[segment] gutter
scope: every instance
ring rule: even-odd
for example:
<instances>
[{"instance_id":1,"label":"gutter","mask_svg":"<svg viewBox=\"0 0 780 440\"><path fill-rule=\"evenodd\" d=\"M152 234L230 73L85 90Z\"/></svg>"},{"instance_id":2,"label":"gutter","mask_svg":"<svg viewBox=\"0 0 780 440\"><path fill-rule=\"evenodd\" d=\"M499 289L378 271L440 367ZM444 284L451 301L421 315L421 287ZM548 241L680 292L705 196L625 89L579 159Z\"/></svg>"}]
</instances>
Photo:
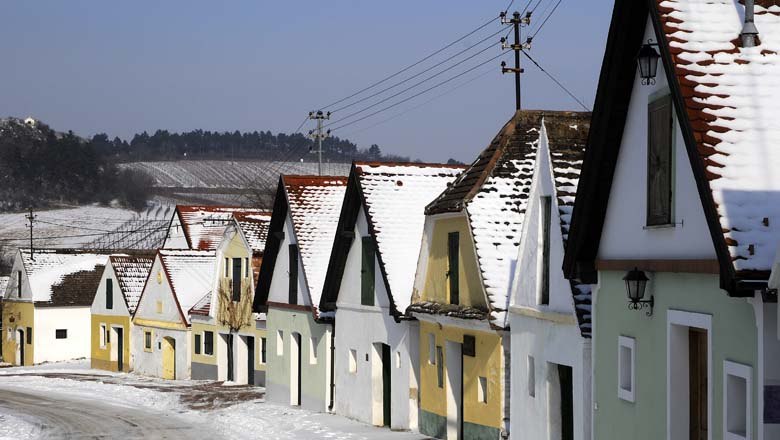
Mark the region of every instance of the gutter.
<instances>
[{"instance_id":1,"label":"gutter","mask_svg":"<svg viewBox=\"0 0 780 440\"><path fill-rule=\"evenodd\" d=\"M335 389L336 391L335 382L335 337L336 323L334 318L332 324L331 341L330 354L330 396L328 410L329 412L333 412L334 408L335 396Z\"/></svg>"}]
</instances>

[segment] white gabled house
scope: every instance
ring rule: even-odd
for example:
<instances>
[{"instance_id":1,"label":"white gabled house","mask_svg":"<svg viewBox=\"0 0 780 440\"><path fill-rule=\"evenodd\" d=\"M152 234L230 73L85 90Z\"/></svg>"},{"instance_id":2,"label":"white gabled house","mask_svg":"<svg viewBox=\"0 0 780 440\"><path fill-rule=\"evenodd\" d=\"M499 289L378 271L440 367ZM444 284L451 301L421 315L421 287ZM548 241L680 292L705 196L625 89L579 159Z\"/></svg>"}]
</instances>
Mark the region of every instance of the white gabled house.
<instances>
[{"instance_id":1,"label":"white gabled house","mask_svg":"<svg viewBox=\"0 0 780 440\"><path fill-rule=\"evenodd\" d=\"M396 429L417 429L418 409L417 405L419 345L419 332L416 320L405 315L411 295L425 220L424 207L443 191L464 168L439 164L355 162L352 167L320 304L322 311L335 311L335 412L364 422Z\"/></svg>"},{"instance_id":2,"label":"white gabled house","mask_svg":"<svg viewBox=\"0 0 780 440\"><path fill-rule=\"evenodd\" d=\"M15 365L29 365L90 357L90 308L108 255L85 251L62 249L18 249L9 281L4 292L2 318L2 340L4 360Z\"/></svg>"},{"instance_id":3,"label":"white gabled house","mask_svg":"<svg viewBox=\"0 0 780 440\"><path fill-rule=\"evenodd\" d=\"M177 205L170 222L163 246L164 249L179 249L214 250L219 244L226 228L233 222L234 214L241 216L256 215L262 215L266 213L261 209L257 209L223 206Z\"/></svg>"},{"instance_id":4,"label":"white gabled house","mask_svg":"<svg viewBox=\"0 0 780 440\"><path fill-rule=\"evenodd\" d=\"M326 176L285 176L280 177L254 302L254 312L267 314L267 348L266 395L268 400L322 412L333 410L333 313L319 310L320 298L347 182L346 177Z\"/></svg>"},{"instance_id":5,"label":"white gabled house","mask_svg":"<svg viewBox=\"0 0 780 440\"><path fill-rule=\"evenodd\" d=\"M213 289L214 271L216 266L214 251L182 250L159 250L150 271L133 317L132 339L138 342L132 345L134 370L140 374L171 379L189 379L191 375L191 324L187 312L200 300Z\"/></svg>"},{"instance_id":6,"label":"white gabled house","mask_svg":"<svg viewBox=\"0 0 780 440\"><path fill-rule=\"evenodd\" d=\"M562 269L564 251L590 120L590 113L562 112L545 112L540 121L532 180L521 235L519 255L512 285L508 318L511 335L511 351L514 364L511 373L511 406L512 438L559 438L582 440L590 438L591 404L591 350L590 287L575 285L565 278Z\"/></svg>"}]
</instances>

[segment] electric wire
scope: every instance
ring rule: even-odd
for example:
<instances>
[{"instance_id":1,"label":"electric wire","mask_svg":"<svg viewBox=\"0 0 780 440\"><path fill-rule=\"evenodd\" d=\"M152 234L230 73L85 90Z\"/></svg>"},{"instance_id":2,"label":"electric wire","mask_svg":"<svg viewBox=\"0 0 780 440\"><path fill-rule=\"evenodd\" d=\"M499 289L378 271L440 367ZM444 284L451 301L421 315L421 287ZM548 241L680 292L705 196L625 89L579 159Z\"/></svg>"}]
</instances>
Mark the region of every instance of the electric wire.
<instances>
[{"instance_id":1,"label":"electric wire","mask_svg":"<svg viewBox=\"0 0 780 440\"><path fill-rule=\"evenodd\" d=\"M503 32L504 29L502 28L470 46L431 66L407 78L370 95L364 97L358 100L335 109L330 112L335 113L366 101L409 81L420 76L449 61L457 57L490 39ZM457 66L459 64L456 64L451 67Z\"/></svg>"},{"instance_id":2,"label":"electric wire","mask_svg":"<svg viewBox=\"0 0 780 440\"><path fill-rule=\"evenodd\" d=\"M530 38L533 39L541 30L547 22L552 16L555 12L560 4L561 4L562 0L558 0L554 7L553 8L541 24L536 29Z\"/></svg>"},{"instance_id":3,"label":"electric wire","mask_svg":"<svg viewBox=\"0 0 780 440\"><path fill-rule=\"evenodd\" d=\"M564 91L584 109L587 111L592 111L587 106L570 91L558 80L550 73L546 70L533 58L525 51L521 52L539 69L544 73L556 84Z\"/></svg>"},{"instance_id":4,"label":"electric wire","mask_svg":"<svg viewBox=\"0 0 780 440\"><path fill-rule=\"evenodd\" d=\"M502 51L501 53L482 62L460 73L434 85L415 94L405 98L402 100L397 102L350 122L338 126L332 129L334 131L348 126L366 119L408 101L450 82L484 65L497 59L506 54L507 51Z\"/></svg>"},{"instance_id":5,"label":"electric wire","mask_svg":"<svg viewBox=\"0 0 780 440\"><path fill-rule=\"evenodd\" d=\"M151 232L158 232L166 230L168 226L150 229L140 229L132 231L119 231L102 234L78 234L66 235L44 236L33 236L33 240L53 240L69 238L96 237L104 237L108 235L129 234ZM27 238L0 238L0 242L9 242L16 241L29 242L30 238L26 237Z\"/></svg>"},{"instance_id":6,"label":"electric wire","mask_svg":"<svg viewBox=\"0 0 780 440\"><path fill-rule=\"evenodd\" d=\"M323 110L334 106L348 100L389 80L413 68L444 51L461 41L486 27L492 23L498 18L493 17L481 25L439 49L406 67L380 80L375 82L368 86L346 97L342 98L327 105L320 107Z\"/></svg>"},{"instance_id":7,"label":"electric wire","mask_svg":"<svg viewBox=\"0 0 780 440\"><path fill-rule=\"evenodd\" d=\"M481 50L458 62L408 87L361 109L351 113L337 120L324 125L324 127L329 127L340 123L388 101L405 93L432 79L441 75L466 62L480 55L490 49L494 48L493 43Z\"/></svg>"}]
</instances>

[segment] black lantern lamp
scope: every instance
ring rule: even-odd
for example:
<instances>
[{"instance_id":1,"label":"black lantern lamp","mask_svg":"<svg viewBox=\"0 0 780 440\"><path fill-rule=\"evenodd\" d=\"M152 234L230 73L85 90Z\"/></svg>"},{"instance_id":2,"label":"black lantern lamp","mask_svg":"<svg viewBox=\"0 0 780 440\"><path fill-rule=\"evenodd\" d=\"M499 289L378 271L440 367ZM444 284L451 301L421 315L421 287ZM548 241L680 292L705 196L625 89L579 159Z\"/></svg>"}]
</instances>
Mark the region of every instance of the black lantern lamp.
<instances>
[{"instance_id":1,"label":"black lantern lamp","mask_svg":"<svg viewBox=\"0 0 780 440\"><path fill-rule=\"evenodd\" d=\"M641 80L643 85L655 84L655 78L657 74L658 60L660 56L654 46L659 46L655 43L652 43L652 40L648 40L648 42L642 45L637 56L637 62L639 69Z\"/></svg>"},{"instance_id":2,"label":"black lantern lamp","mask_svg":"<svg viewBox=\"0 0 780 440\"><path fill-rule=\"evenodd\" d=\"M644 272L636 268L627 273L623 280L625 281L627 294L629 301L628 307L632 310L639 310L648 307L650 308L646 313L647 316L651 316L653 311L654 301L654 297L651 295L649 300L643 300L648 279Z\"/></svg>"}]
</instances>

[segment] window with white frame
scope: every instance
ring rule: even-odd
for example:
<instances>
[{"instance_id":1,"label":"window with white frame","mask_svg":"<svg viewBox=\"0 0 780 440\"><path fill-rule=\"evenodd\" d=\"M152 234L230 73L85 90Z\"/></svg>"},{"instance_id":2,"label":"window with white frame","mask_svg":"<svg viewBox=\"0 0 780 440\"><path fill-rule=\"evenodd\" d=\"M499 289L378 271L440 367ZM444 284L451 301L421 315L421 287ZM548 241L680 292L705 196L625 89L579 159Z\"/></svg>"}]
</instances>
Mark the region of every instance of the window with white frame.
<instances>
[{"instance_id":1,"label":"window with white frame","mask_svg":"<svg viewBox=\"0 0 780 440\"><path fill-rule=\"evenodd\" d=\"M310 342L309 363L313 365L318 363L317 362L317 355L318 353L317 348L318 342L318 338L314 337L310 337Z\"/></svg>"},{"instance_id":2,"label":"window with white frame","mask_svg":"<svg viewBox=\"0 0 780 440\"><path fill-rule=\"evenodd\" d=\"M105 349L106 345L106 324L100 324L100 334L99 338L100 342L100 347Z\"/></svg>"},{"instance_id":3,"label":"window with white frame","mask_svg":"<svg viewBox=\"0 0 780 440\"><path fill-rule=\"evenodd\" d=\"M352 373L356 373L357 371L357 350L355 349L350 349L349 352L349 372Z\"/></svg>"},{"instance_id":4,"label":"window with white frame","mask_svg":"<svg viewBox=\"0 0 780 440\"><path fill-rule=\"evenodd\" d=\"M635 396L635 339L630 337L619 336L618 345L618 397L629 402L634 402Z\"/></svg>"},{"instance_id":5,"label":"window with white frame","mask_svg":"<svg viewBox=\"0 0 780 440\"><path fill-rule=\"evenodd\" d=\"M282 330L278 330L277 332L276 347L276 352L277 356L282 356L284 352L284 333Z\"/></svg>"},{"instance_id":6,"label":"window with white frame","mask_svg":"<svg viewBox=\"0 0 780 440\"><path fill-rule=\"evenodd\" d=\"M527 385L528 389L528 395L531 397L535 397L535 361L534 356L528 355L527 360L527 367L528 381Z\"/></svg>"},{"instance_id":7,"label":"window with white frame","mask_svg":"<svg viewBox=\"0 0 780 440\"><path fill-rule=\"evenodd\" d=\"M752 367L729 361L724 361L724 400L723 415L724 426L723 439L728 440L744 440L751 439L751 386Z\"/></svg>"},{"instance_id":8,"label":"window with white frame","mask_svg":"<svg viewBox=\"0 0 780 440\"><path fill-rule=\"evenodd\" d=\"M478 376L478 402L483 403L487 403L488 396L487 393L487 377Z\"/></svg>"}]
</instances>

